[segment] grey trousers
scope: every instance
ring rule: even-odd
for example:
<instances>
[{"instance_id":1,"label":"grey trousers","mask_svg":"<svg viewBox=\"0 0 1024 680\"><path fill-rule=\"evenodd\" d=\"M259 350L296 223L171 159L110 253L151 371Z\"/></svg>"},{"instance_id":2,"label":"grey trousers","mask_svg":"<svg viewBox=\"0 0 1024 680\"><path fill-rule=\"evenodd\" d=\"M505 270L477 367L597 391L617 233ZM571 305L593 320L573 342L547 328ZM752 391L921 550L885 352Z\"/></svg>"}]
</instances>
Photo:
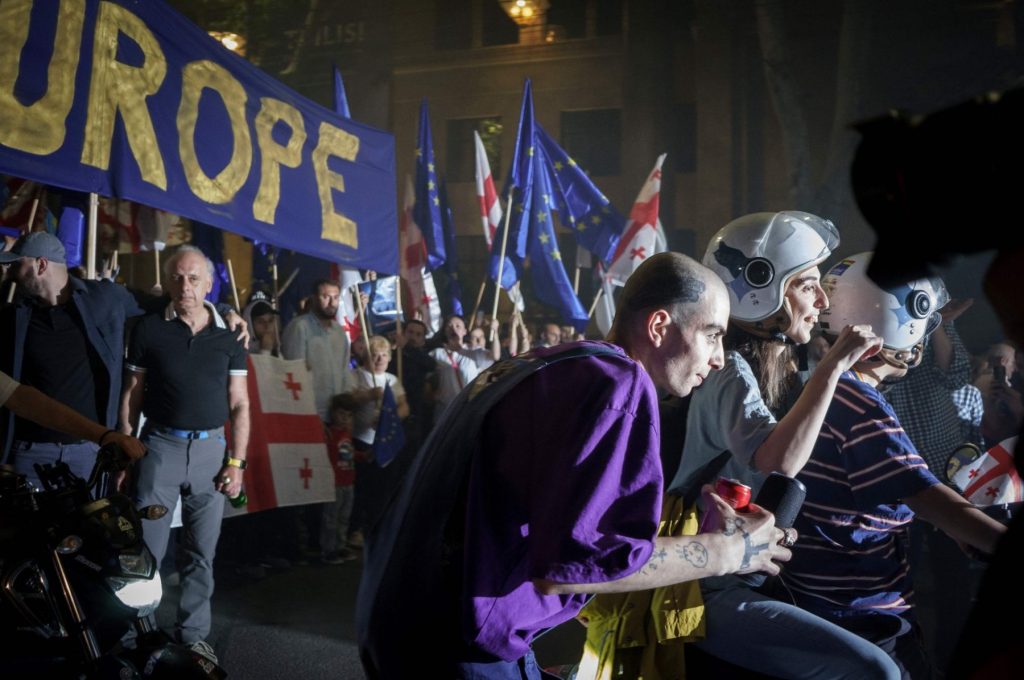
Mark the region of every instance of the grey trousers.
<instances>
[{"instance_id":1,"label":"grey trousers","mask_svg":"<svg viewBox=\"0 0 1024 680\"><path fill-rule=\"evenodd\" d=\"M177 615L176 634L180 642L189 643L207 638L211 627L211 610L210 601L214 588L213 563L225 506L225 497L214 488L214 478L221 469L226 448L223 428L211 432L211 438L190 440L150 430L144 431L142 439L148 447L147 455L136 466L136 501L139 506L158 504L168 507L168 513L160 520L143 520L144 541L160 563L166 553L172 518L172 513L180 494L182 501L182 533L177 555L182 591Z\"/></svg>"}]
</instances>

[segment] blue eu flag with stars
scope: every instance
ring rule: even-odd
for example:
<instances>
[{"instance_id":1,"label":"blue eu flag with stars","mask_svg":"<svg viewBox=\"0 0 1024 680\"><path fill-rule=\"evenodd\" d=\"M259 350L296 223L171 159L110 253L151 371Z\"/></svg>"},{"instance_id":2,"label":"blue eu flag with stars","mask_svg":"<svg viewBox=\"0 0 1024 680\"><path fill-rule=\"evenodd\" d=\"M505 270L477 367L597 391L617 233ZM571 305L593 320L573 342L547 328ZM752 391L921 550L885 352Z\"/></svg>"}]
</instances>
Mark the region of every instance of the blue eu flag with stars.
<instances>
[{"instance_id":1,"label":"blue eu flag with stars","mask_svg":"<svg viewBox=\"0 0 1024 680\"><path fill-rule=\"evenodd\" d=\"M505 262L502 268L501 285L508 289L522 277L528 261L535 295L543 302L559 310L564 320L581 332L587 324L588 317L573 289L564 267L553 223L556 198L556 188L543 147L538 145L537 132L539 128L534 121L529 79L525 85L516 150L509 176L509 186L512 191ZM500 247L492 249L491 278L497 281L497 271L500 258ZM500 229L495 238L499 238L503 235Z\"/></svg>"},{"instance_id":2,"label":"blue eu flag with stars","mask_svg":"<svg viewBox=\"0 0 1024 680\"><path fill-rule=\"evenodd\" d=\"M446 257L442 220L441 201L439 194L438 178L432 142L427 99L421 102L418 136L415 163L415 203L412 210L413 220L422 232L427 248L428 259L427 268L433 270L444 264Z\"/></svg>"},{"instance_id":3,"label":"blue eu flag with stars","mask_svg":"<svg viewBox=\"0 0 1024 680\"><path fill-rule=\"evenodd\" d=\"M397 409L397 403L389 384L385 382L379 420L377 425L373 451L374 460L378 466L385 467L395 458L405 445L405 439L404 430Z\"/></svg>"}]
</instances>

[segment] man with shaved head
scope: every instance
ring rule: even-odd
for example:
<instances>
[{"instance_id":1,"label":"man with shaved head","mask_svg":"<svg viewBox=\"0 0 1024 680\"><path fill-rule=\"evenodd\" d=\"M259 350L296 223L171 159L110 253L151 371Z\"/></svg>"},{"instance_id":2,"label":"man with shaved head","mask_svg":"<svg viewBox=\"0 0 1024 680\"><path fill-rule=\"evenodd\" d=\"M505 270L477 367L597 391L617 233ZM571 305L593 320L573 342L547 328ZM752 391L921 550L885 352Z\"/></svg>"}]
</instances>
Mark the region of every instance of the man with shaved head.
<instances>
[{"instance_id":1,"label":"man with shaved head","mask_svg":"<svg viewBox=\"0 0 1024 680\"><path fill-rule=\"evenodd\" d=\"M657 537L662 498L657 389L685 397L723 362L722 340L730 307L723 283L709 270L683 254L663 253L648 259L626 284L608 342L577 342L537 350L494 365L464 389L430 437L370 542L357 607L357 626L363 663L370 678L404 678L429 673L449 678L540 678L529 644L537 634L576 615L590 593L642 590L732 572L779 571L773 560L789 559L770 514L759 509L739 520L720 498L712 497L726 521L717 532L685 537Z\"/></svg>"}]
</instances>

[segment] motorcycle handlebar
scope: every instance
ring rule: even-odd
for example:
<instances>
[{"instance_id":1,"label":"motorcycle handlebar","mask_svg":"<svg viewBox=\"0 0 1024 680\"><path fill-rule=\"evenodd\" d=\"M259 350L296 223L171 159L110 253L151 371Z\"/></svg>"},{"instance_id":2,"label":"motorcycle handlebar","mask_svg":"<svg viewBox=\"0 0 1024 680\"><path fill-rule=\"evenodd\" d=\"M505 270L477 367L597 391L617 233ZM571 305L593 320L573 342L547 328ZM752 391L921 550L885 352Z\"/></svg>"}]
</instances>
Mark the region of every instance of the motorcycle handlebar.
<instances>
[{"instance_id":1,"label":"motorcycle handlebar","mask_svg":"<svg viewBox=\"0 0 1024 680\"><path fill-rule=\"evenodd\" d=\"M119 472L127 469L132 463L130 456L115 442L109 442L100 448L97 454L95 463L87 483L88 489L94 489L98 483L103 473Z\"/></svg>"}]
</instances>

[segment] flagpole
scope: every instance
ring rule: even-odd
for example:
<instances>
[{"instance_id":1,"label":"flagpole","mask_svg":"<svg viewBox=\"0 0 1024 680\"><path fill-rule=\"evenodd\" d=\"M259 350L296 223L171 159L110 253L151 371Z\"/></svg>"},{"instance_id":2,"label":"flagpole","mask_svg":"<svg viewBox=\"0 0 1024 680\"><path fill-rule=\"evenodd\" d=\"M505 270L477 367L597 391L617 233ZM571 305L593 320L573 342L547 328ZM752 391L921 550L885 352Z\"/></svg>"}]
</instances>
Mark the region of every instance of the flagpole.
<instances>
[{"instance_id":1,"label":"flagpole","mask_svg":"<svg viewBox=\"0 0 1024 680\"><path fill-rule=\"evenodd\" d=\"M404 342L399 345L399 340L405 340L402 336L402 282L400 276L396 276L396 304L397 308L396 321L396 335L397 355L396 359L397 375L400 383L403 377L403 348Z\"/></svg>"},{"instance_id":2,"label":"flagpole","mask_svg":"<svg viewBox=\"0 0 1024 680\"><path fill-rule=\"evenodd\" d=\"M160 287L161 286L160 263L160 251L156 249L155 243L154 248L155 276L156 281L155 286Z\"/></svg>"},{"instance_id":3,"label":"flagpole","mask_svg":"<svg viewBox=\"0 0 1024 680\"><path fill-rule=\"evenodd\" d=\"M475 319L480 307L485 290L486 284L486 274L485 274L478 291L475 304L471 316L468 320L469 323L474 323Z\"/></svg>"},{"instance_id":4,"label":"flagpole","mask_svg":"<svg viewBox=\"0 0 1024 680\"><path fill-rule=\"evenodd\" d=\"M502 236L499 264L496 281L496 287L491 318L497 318L499 299L504 266L511 215L513 209L512 198L514 187L510 185L507 200L507 210L505 216L505 223ZM495 331L491 329L488 340L493 341Z\"/></svg>"},{"instance_id":5,"label":"flagpole","mask_svg":"<svg viewBox=\"0 0 1024 680\"><path fill-rule=\"evenodd\" d=\"M579 283L580 279L581 267L577 264L575 268L573 287L574 292L578 297L579 291Z\"/></svg>"},{"instance_id":6,"label":"flagpole","mask_svg":"<svg viewBox=\"0 0 1024 680\"><path fill-rule=\"evenodd\" d=\"M367 318L362 298L362 291L356 286L356 296L365 348L368 359L370 350L369 343L369 336ZM374 387L376 386L376 379L371 367L367 367L371 375Z\"/></svg>"},{"instance_id":7,"label":"flagpole","mask_svg":"<svg viewBox=\"0 0 1024 680\"><path fill-rule=\"evenodd\" d=\"M601 297L604 293L604 289L603 286L599 288L597 293L588 311L587 315L588 319L592 317L598 303Z\"/></svg>"},{"instance_id":8,"label":"flagpole","mask_svg":"<svg viewBox=\"0 0 1024 680\"><path fill-rule=\"evenodd\" d=\"M274 251L270 269L270 285L273 286L273 298L270 299L270 307L279 313L273 314L273 347L270 352L281 352L281 292L278 287L278 252Z\"/></svg>"},{"instance_id":9,"label":"flagpole","mask_svg":"<svg viewBox=\"0 0 1024 680\"><path fill-rule=\"evenodd\" d=\"M33 199L28 220L26 232L31 233L40 201L39 195L37 193L37 197Z\"/></svg>"},{"instance_id":10,"label":"flagpole","mask_svg":"<svg viewBox=\"0 0 1024 680\"><path fill-rule=\"evenodd\" d=\"M87 231L88 233L86 255L86 275L89 280L94 279L96 273L95 264L97 248L98 198L98 194L94 192L89 194L89 206Z\"/></svg>"},{"instance_id":11,"label":"flagpole","mask_svg":"<svg viewBox=\"0 0 1024 680\"><path fill-rule=\"evenodd\" d=\"M240 304L238 292L231 259L226 257L226 263L228 268L229 278L236 310L241 314L242 308Z\"/></svg>"},{"instance_id":12,"label":"flagpole","mask_svg":"<svg viewBox=\"0 0 1024 680\"><path fill-rule=\"evenodd\" d=\"M278 298L284 294L285 292L293 282L299 272L300 268L293 269L293 271L285 281L284 285L278 290L277 294Z\"/></svg>"}]
</instances>

